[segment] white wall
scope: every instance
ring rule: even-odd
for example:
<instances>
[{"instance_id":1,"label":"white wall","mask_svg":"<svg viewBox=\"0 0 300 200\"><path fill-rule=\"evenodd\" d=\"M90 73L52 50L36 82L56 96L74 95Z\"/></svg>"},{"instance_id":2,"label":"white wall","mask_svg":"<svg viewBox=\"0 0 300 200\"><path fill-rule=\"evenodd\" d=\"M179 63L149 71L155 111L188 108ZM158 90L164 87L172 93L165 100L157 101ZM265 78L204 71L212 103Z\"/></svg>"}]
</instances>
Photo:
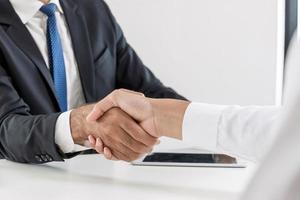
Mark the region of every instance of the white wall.
<instances>
[{"instance_id":1,"label":"white wall","mask_svg":"<svg viewBox=\"0 0 300 200\"><path fill-rule=\"evenodd\" d=\"M106 0L123 29L130 44L134 47L145 63L164 83L171 86L192 100L211 103L234 104L273 104L275 100L276 72L277 61L276 57L278 53L277 46L282 44L277 42L278 36L277 15L278 11L277 0Z\"/></svg>"}]
</instances>

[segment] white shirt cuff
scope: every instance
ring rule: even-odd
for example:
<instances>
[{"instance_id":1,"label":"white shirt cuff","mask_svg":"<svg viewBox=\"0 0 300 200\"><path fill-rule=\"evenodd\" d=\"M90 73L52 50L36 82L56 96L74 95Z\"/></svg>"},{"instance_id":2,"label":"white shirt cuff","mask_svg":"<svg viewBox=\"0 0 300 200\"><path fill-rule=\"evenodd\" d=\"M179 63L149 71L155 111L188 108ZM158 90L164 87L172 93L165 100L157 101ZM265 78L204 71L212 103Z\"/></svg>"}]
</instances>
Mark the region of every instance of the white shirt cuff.
<instances>
[{"instance_id":1,"label":"white shirt cuff","mask_svg":"<svg viewBox=\"0 0 300 200\"><path fill-rule=\"evenodd\" d=\"M71 133L70 124L70 115L71 111L68 111L63 113L58 117L56 124L55 131L55 142L59 147L63 153L69 153L87 150L87 149L91 149L80 145L75 144L72 137Z\"/></svg>"},{"instance_id":2,"label":"white shirt cuff","mask_svg":"<svg viewBox=\"0 0 300 200\"><path fill-rule=\"evenodd\" d=\"M188 107L185 113L183 124L183 141L188 144L193 146L212 151L217 151L217 145L218 129L219 121L223 110L228 106L223 106L210 104L198 103L191 103Z\"/></svg>"}]
</instances>

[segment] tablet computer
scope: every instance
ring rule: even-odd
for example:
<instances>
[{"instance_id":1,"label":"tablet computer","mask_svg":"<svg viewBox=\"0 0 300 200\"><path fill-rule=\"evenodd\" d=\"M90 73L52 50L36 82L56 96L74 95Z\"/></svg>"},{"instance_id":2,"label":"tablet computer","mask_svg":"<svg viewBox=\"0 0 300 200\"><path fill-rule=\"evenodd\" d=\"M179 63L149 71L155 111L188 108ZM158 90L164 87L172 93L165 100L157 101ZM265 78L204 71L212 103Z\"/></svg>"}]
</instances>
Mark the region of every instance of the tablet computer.
<instances>
[{"instance_id":1,"label":"tablet computer","mask_svg":"<svg viewBox=\"0 0 300 200\"><path fill-rule=\"evenodd\" d=\"M190 167L218 167L227 168L225 167L232 168L245 168L247 163L237 160L239 159L223 154L201 153L183 153L163 152L155 152L140 159L131 163L134 165L141 166L167 166Z\"/></svg>"}]
</instances>

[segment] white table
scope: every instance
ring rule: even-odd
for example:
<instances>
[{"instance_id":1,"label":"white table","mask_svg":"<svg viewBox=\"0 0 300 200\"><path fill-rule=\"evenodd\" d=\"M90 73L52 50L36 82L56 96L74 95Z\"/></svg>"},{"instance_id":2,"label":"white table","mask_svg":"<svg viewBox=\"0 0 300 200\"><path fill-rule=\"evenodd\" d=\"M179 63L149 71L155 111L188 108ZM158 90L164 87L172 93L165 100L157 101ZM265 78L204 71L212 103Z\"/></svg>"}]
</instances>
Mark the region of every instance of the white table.
<instances>
[{"instance_id":1,"label":"white table","mask_svg":"<svg viewBox=\"0 0 300 200\"><path fill-rule=\"evenodd\" d=\"M244 169L215 168L162 167L140 167L121 162L117 162L107 161L99 155L85 155L74 158L63 163L53 163L42 165L30 165L14 163L3 160L0 161L0 195L1 199L14 200L14 199L27 200L33 200L37 199L46 200L75 200L91 199L124 200L128 199L133 200L154 200L159 199L166 200L170 199L175 200L203 199L208 200L214 199L219 200L223 199L229 200L236 199L246 186L254 170L254 165Z\"/></svg>"}]
</instances>

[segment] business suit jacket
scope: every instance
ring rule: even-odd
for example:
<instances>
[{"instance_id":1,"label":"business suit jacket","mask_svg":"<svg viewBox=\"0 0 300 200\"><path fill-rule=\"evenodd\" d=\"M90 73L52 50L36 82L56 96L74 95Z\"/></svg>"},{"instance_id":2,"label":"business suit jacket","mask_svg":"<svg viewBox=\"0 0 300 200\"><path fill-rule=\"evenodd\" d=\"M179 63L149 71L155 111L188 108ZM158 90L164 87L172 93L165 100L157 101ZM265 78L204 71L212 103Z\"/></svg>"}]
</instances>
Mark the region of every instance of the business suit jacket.
<instances>
[{"instance_id":1,"label":"business suit jacket","mask_svg":"<svg viewBox=\"0 0 300 200\"><path fill-rule=\"evenodd\" d=\"M65 156L56 146L54 137L56 121L61 112L59 108L51 75L32 37L15 12L8 0L0 0L0 157L17 162L32 163L42 163L52 161L62 161ZM85 99L87 103L98 101L117 88L125 88L142 92L147 96L153 97L184 99L170 88L165 87L142 62L127 42L120 27L117 23L106 4L101 0L60 0L70 32L74 51L77 61Z\"/></svg>"}]
</instances>

